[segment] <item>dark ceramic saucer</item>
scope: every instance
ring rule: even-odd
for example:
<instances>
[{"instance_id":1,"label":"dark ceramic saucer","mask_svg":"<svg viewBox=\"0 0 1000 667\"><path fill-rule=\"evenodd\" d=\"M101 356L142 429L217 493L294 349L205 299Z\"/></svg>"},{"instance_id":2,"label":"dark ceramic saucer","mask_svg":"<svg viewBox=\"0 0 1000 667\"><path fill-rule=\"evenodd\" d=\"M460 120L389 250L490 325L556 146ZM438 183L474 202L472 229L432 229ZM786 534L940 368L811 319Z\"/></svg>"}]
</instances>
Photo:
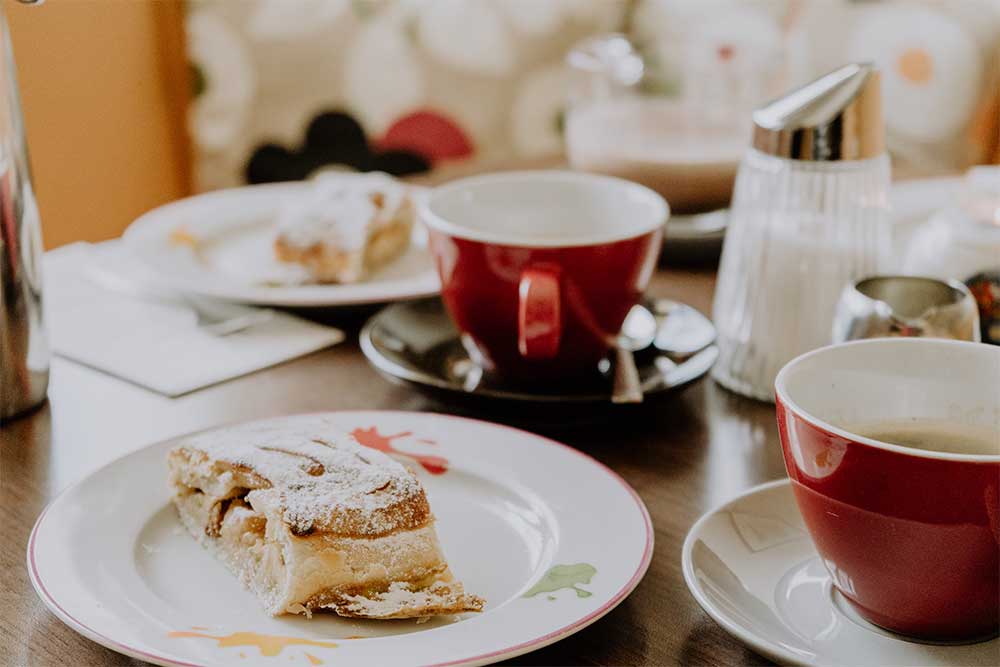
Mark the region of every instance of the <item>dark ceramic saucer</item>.
<instances>
[{"instance_id":1,"label":"dark ceramic saucer","mask_svg":"<svg viewBox=\"0 0 1000 667\"><path fill-rule=\"evenodd\" d=\"M729 220L729 212L727 208L711 212L687 215L671 214L666 226L662 256L662 260L669 264L700 264L718 261Z\"/></svg>"},{"instance_id":2,"label":"dark ceramic saucer","mask_svg":"<svg viewBox=\"0 0 1000 667\"><path fill-rule=\"evenodd\" d=\"M440 399L470 402L503 402L549 404L611 404L612 371L610 362L603 361L588 378L577 379L569 386L515 386L484 373L470 358L440 300L435 298L390 305L369 320L360 332L360 347L371 364L390 381L411 385ZM649 332L644 346L634 352L644 396L647 400L685 387L707 374L719 354L714 344L715 330L710 321L690 306L667 300L656 300L635 308L622 331L626 334L632 329ZM650 322L656 327L651 331L643 324Z\"/></svg>"}]
</instances>

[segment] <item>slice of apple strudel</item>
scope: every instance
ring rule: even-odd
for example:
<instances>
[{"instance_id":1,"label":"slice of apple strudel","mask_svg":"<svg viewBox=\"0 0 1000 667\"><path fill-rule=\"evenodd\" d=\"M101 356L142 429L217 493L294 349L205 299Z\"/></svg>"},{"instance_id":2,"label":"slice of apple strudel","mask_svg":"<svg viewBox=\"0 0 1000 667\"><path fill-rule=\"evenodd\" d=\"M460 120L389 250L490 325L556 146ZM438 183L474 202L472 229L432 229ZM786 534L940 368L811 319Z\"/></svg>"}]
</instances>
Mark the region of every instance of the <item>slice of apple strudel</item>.
<instances>
[{"instance_id":1,"label":"slice of apple strudel","mask_svg":"<svg viewBox=\"0 0 1000 667\"><path fill-rule=\"evenodd\" d=\"M416 617L482 611L484 600L464 592L462 584L453 578L440 546L425 492L414 474L381 452L362 447L349 435L332 436L319 426L296 428L266 422L195 435L180 441L168 455L169 475L181 520L195 538L222 560L261 601L271 615L331 610L342 616L383 619Z\"/></svg>"},{"instance_id":2,"label":"slice of apple strudel","mask_svg":"<svg viewBox=\"0 0 1000 667\"><path fill-rule=\"evenodd\" d=\"M384 174L349 175L333 173L318 175L310 184L310 190L288 204L279 214L277 235L274 241L274 250L278 261L301 265L314 283L356 283L400 257L409 247L415 215L414 206L407 187Z\"/></svg>"}]
</instances>

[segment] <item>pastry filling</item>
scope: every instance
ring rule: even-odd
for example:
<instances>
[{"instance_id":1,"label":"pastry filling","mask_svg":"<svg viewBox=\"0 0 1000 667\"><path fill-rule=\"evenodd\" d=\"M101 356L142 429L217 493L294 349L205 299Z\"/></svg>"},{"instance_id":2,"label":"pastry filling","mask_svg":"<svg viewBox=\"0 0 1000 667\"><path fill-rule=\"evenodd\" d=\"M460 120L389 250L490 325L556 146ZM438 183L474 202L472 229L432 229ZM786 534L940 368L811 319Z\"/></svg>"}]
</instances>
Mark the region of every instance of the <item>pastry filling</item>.
<instances>
[{"instance_id":1,"label":"pastry filling","mask_svg":"<svg viewBox=\"0 0 1000 667\"><path fill-rule=\"evenodd\" d=\"M270 480L265 465L242 465L214 460L202 451L180 447L170 453L169 463L175 503L184 526L260 598L268 612L274 615L328 610L346 616L373 618L404 618L482 610L483 600L467 593L453 577L442 554L423 491L416 479L401 467L390 475L378 467L384 454L366 451L332 458L323 450L331 446L321 439L292 448L258 447L259 456L277 464Z\"/></svg>"}]
</instances>

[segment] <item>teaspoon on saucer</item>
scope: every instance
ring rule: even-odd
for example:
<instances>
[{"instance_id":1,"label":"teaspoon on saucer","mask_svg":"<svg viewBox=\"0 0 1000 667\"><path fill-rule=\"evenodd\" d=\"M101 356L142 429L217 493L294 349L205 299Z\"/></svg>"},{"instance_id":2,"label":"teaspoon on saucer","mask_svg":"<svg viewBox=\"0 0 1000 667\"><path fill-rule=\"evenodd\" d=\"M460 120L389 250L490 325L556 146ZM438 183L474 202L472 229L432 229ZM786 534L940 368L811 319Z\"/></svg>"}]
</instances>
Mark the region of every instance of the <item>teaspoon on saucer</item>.
<instances>
[{"instance_id":1,"label":"teaspoon on saucer","mask_svg":"<svg viewBox=\"0 0 1000 667\"><path fill-rule=\"evenodd\" d=\"M363 328L359 336L361 349L374 368L390 381L406 384L449 403L485 406L518 405L520 412L532 404L548 414L555 410L576 411L581 406L613 406L613 371L611 362L604 361L591 378L563 386L511 385L482 371L470 358L439 299L424 299L390 305L372 317ZM710 343L714 338L714 327L708 319L689 306L675 302L670 306L661 305L658 309L678 321L687 320L693 328L699 321L706 330L700 337L709 344L698 352L690 354L691 342L679 342L664 338L658 343L670 351L661 350L657 344L657 334L649 341L646 325L633 324L627 328L637 335L628 343L635 364L644 401L684 388L707 374L718 355L718 349ZM651 314L657 310L656 301L643 308L647 314L634 317L656 322L657 333L670 318Z\"/></svg>"}]
</instances>

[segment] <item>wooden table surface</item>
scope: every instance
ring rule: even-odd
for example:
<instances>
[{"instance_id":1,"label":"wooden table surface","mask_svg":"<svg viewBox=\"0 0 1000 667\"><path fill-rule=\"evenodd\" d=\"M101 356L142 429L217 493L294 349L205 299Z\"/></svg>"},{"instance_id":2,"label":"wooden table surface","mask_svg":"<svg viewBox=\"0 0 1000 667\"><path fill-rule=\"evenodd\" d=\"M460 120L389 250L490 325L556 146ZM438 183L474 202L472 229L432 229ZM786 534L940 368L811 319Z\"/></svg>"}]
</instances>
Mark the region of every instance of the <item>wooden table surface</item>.
<instances>
[{"instance_id":1,"label":"wooden table surface","mask_svg":"<svg viewBox=\"0 0 1000 667\"><path fill-rule=\"evenodd\" d=\"M3 532L0 541L0 665L41 667L144 664L114 653L76 634L47 611L32 589L25 567L25 546L35 518L55 494L117 456L156 441L222 423L300 412L345 409L393 409L450 412L450 407L434 403L410 389L387 383L368 366L354 339L361 318L356 313L346 321L334 314L331 319L349 331L348 343L173 400L61 359L53 360L49 403L37 412L4 425L0 432L0 511ZM785 476L772 407L730 394L706 378L686 391L645 405L640 411L594 423L539 428L504 416L505 423L540 432L579 448L618 471L637 491L649 508L655 529L655 550L649 571L636 590L617 608L590 627L558 643L510 661L519 665L705 665L768 664L728 635L703 612L686 589L681 572L681 546L688 528L702 513L753 485ZM714 280L711 270L660 270L649 290L652 295L679 299L709 314ZM497 414L477 413L478 418L498 420Z\"/></svg>"}]
</instances>

